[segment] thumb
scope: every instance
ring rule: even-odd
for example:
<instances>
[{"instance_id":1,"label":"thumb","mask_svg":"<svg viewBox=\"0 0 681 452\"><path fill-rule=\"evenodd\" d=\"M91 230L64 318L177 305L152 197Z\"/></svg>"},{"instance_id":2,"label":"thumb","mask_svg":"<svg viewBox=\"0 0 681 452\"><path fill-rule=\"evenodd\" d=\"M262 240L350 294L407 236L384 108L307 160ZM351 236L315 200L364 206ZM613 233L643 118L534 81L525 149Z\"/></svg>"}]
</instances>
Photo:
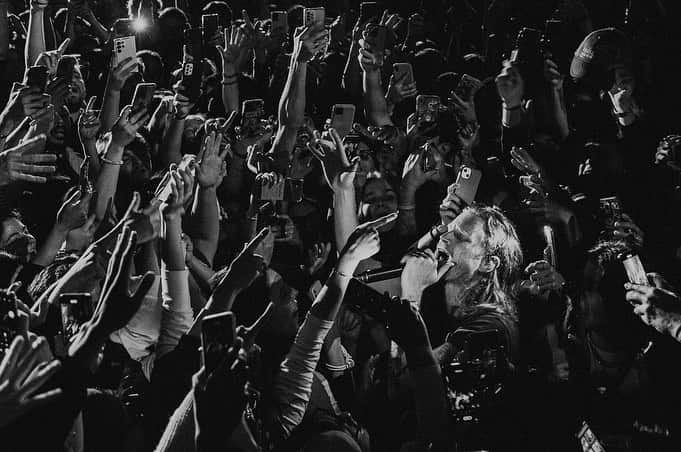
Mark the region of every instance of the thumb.
<instances>
[{"instance_id":1,"label":"thumb","mask_svg":"<svg viewBox=\"0 0 681 452\"><path fill-rule=\"evenodd\" d=\"M57 54L58 54L60 58L64 53L68 47L70 43L71 39L70 38L66 38L59 46L57 49Z\"/></svg>"}]
</instances>

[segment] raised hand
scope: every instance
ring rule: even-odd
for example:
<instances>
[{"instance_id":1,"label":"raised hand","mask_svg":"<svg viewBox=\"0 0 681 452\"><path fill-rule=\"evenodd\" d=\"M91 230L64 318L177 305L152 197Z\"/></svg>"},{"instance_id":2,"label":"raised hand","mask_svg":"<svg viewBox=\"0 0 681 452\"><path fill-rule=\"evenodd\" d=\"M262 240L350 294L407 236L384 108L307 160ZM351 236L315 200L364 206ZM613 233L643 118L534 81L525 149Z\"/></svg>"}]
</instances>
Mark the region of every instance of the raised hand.
<instances>
[{"instance_id":1,"label":"raised hand","mask_svg":"<svg viewBox=\"0 0 681 452\"><path fill-rule=\"evenodd\" d=\"M185 194L187 190L191 191L191 187L186 187L183 177L174 165L169 172L169 178L168 183L171 189L171 193L166 202L161 206L161 210L166 221L180 220L185 211L184 207L185 199Z\"/></svg>"},{"instance_id":2,"label":"raised hand","mask_svg":"<svg viewBox=\"0 0 681 452\"><path fill-rule=\"evenodd\" d=\"M92 196L92 192L85 192L83 193L79 190L73 193L63 204L58 212L56 226L67 232L80 227L87 221L90 204Z\"/></svg>"},{"instance_id":3,"label":"raised hand","mask_svg":"<svg viewBox=\"0 0 681 452\"><path fill-rule=\"evenodd\" d=\"M680 340L681 326L681 299L674 289L666 282L662 276L656 273L649 273L648 278L655 286L649 286L630 283L625 283L626 294L626 298L634 307L634 313L640 317L643 322L664 334L672 335L675 339Z\"/></svg>"},{"instance_id":4,"label":"raised hand","mask_svg":"<svg viewBox=\"0 0 681 452\"><path fill-rule=\"evenodd\" d=\"M173 99L173 106L172 110L174 114L175 119L181 120L185 119L190 113L194 106L194 103L190 101L188 97L176 91L182 87L179 81L175 86L176 93Z\"/></svg>"},{"instance_id":5,"label":"raised hand","mask_svg":"<svg viewBox=\"0 0 681 452\"><path fill-rule=\"evenodd\" d=\"M621 219L615 222L613 234L616 239L624 240L639 248L643 248L644 239L645 235L639 226L634 223L630 216L626 214L622 214Z\"/></svg>"},{"instance_id":6,"label":"raised hand","mask_svg":"<svg viewBox=\"0 0 681 452\"><path fill-rule=\"evenodd\" d=\"M416 190L429 180L434 180L438 175L439 169L437 168L428 171L424 171L423 164L423 160L425 157L425 151L410 154L405 162L402 175L402 183L405 188L414 191Z\"/></svg>"},{"instance_id":7,"label":"raised hand","mask_svg":"<svg viewBox=\"0 0 681 452\"><path fill-rule=\"evenodd\" d=\"M49 51L42 52L38 57L34 65L41 65L47 67L50 75L55 75L57 70L58 63L61 58L65 53L70 43L70 38L66 38L59 46L57 49ZM45 0L43 8L48 3ZM37 3L43 3L41 1Z\"/></svg>"},{"instance_id":8,"label":"raised hand","mask_svg":"<svg viewBox=\"0 0 681 452\"><path fill-rule=\"evenodd\" d=\"M141 109L133 115L131 115L132 107L129 105L124 108L112 129L112 143L121 147L125 147L133 141L139 129L148 121L149 117L146 108Z\"/></svg>"},{"instance_id":9,"label":"raised hand","mask_svg":"<svg viewBox=\"0 0 681 452\"><path fill-rule=\"evenodd\" d=\"M452 184L448 189L448 193L447 195L439 207L439 213L442 225L448 225L467 207L467 203L455 194L456 188L456 184Z\"/></svg>"},{"instance_id":10,"label":"raised hand","mask_svg":"<svg viewBox=\"0 0 681 452\"><path fill-rule=\"evenodd\" d=\"M262 255L257 254L258 249L262 243L271 232L265 227L248 243L242 251L232 262L224 278L220 281L218 285L228 287L232 293L239 293L249 287L266 269L266 262ZM217 287L214 292L218 291Z\"/></svg>"},{"instance_id":11,"label":"raised hand","mask_svg":"<svg viewBox=\"0 0 681 452\"><path fill-rule=\"evenodd\" d=\"M348 159L343 142L335 129L331 128L328 130L333 141L322 140L319 133L315 131L315 138L307 147L321 163L326 180L328 184L334 191L348 189L352 188L359 163L359 157L355 158L351 163Z\"/></svg>"},{"instance_id":12,"label":"raised hand","mask_svg":"<svg viewBox=\"0 0 681 452\"><path fill-rule=\"evenodd\" d=\"M525 271L529 279L522 282L521 287L527 290L530 294L535 296L542 295L546 296L549 292L560 290L565 284L565 278L553 268L550 263L544 260L539 260L528 265Z\"/></svg>"},{"instance_id":13,"label":"raised hand","mask_svg":"<svg viewBox=\"0 0 681 452\"><path fill-rule=\"evenodd\" d=\"M101 290L101 295L92 320L106 332L110 333L119 329L126 325L138 310L144 297L151 287L154 281L154 273L148 272L142 277L136 288L130 288L130 274L132 266L133 250L136 245L136 233L125 225L118 237L116 246L110 259L105 280Z\"/></svg>"},{"instance_id":14,"label":"raised hand","mask_svg":"<svg viewBox=\"0 0 681 452\"><path fill-rule=\"evenodd\" d=\"M196 169L196 178L201 188L213 188L220 185L227 171L227 167L225 159L230 150L230 145L226 146L224 150L220 153L220 147L223 135L219 133L212 132L205 138L202 149L198 156L199 164Z\"/></svg>"},{"instance_id":15,"label":"raised hand","mask_svg":"<svg viewBox=\"0 0 681 452\"><path fill-rule=\"evenodd\" d=\"M527 175L533 175L542 179L542 172L541 168L527 151L524 147L516 147L512 147L510 152L511 158L511 162L518 170Z\"/></svg>"},{"instance_id":16,"label":"raised hand","mask_svg":"<svg viewBox=\"0 0 681 452\"><path fill-rule=\"evenodd\" d=\"M410 83L405 83L408 75L405 71L399 78L395 78L394 74L390 77L388 89L386 95L386 99L389 103L396 104L400 103L406 99L418 96L415 80Z\"/></svg>"},{"instance_id":17,"label":"raised hand","mask_svg":"<svg viewBox=\"0 0 681 452\"><path fill-rule=\"evenodd\" d=\"M244 45L246 37L241 27L234 26L225 29L224 36L224 47L219 45L216 47L222 57L223 67L230 65L235 66L240 56L244 49Z\"/></svg>"},{"instance_id":18,"label":"raised hand","mask_svg":"<svg viewBox=\"0 0 681 452\"><path fill-rule=\"evenodd\" d=\"M99 113L93 109L96 99L95 95L90 98L86 107L79 117L78 122L78 132L82 143L95 141L101 125L98 117Z\"/></svg>"},{"instance_id":19,"label":"raised hand","mask_svg":"<svg viewBox=\"0 0 681 452\"><path fill-rule=\"evenodd\" d=\"M560 73L558 66L553 60L547 58L544 61L543 71L545 80L548 82L553 89L558 91L562 89L565 76Z\"/></svg>"},{"instance_id":20,"label":"raised hand","mask_svg":"<svg viewBox=\"0 0 681 452\"><path fill-rule=\"evenodd\" d=\"M40 388L60 369L61 365L59 361L43 362L42 358L49 349L47 341L40 336L31 342L21 336L16 336L13 340L0 365L0 427L4 427L33 409L56 400L61 394L61 389L55 389L39 393Z\"/></svg>"},{"instance_id":21,"label":"raised hand","mask_svg":"<svg viewBox=\"0 0 681 452\"><path fill-rule=\"evenodd\" d=\"M53 165L56 161L56 155L52 154L42 153L45 148L46 140L46 135L40 135L25 142L13 148L0 152L0 186L20 181L39 183L47 183L45 175L54 173L57 168Z\"/></svg>"},{"instance_id":22,"label":"raised hand","mask_svg":"<svg viewBox=\"0 0 681 452\"><path fill-rule=\"evenodd\" d=\"M361 69L365 72L374 72L379 70L382 64L382 56L377 54L375 49L372 43L368 42L366 36L358 41L360 46L358 57Z\"/></svg>"},{"instance_id":23,"label":"raised hand","mask_svg":"<svg viewBox=\"0 0 681 452\"><path fill-rule=\"evenodd\" d=\"M326 44L327 38L327 32L322 28L317 28L310 26L306 26L297 28L294 35L294 51L297 61L304 62L308 62L314 58L314 56L321 52Z\"/></svg>"},{"instance_id":24,"label":"raised hand","mask_svg":"<svg viewBox=\"0 0 681 452\"><path fill-rule=\"evenodd\" d=\"M337 268L342 271L346 268L351 268L352 273L360 261L370 258L380 250L380 239L378 230L397 219L398 213L394 212L372 221L367 222L357 226L348 239L345 246L341 252Z\"/></svg>"},{"instance_id":25,"label":"raised hand","mask_svg":"<svg viewBox=\"0 0 681 452\"><path fill-rule=\"evenodd\" d=\"M121 91L123 88L127 80L135 71L138 65L137 58L129 57L119 62L116 66L113 66L113 58L112 60L111 69L109 75L108 88L113 91Z\"/></svg>"},{"instance_id":26,"label":"raised hand","mask_svg":"<svg viewBox=\"0 0 681 452\"><path fill-rule=\"evenodd\" d=\"M503 67L501 72L495 79L497 90L505 107L509 109L520 107L523 100L524 92L524 81L517 67L514 66L507 62Z\"/></svg>"}]
</instances>

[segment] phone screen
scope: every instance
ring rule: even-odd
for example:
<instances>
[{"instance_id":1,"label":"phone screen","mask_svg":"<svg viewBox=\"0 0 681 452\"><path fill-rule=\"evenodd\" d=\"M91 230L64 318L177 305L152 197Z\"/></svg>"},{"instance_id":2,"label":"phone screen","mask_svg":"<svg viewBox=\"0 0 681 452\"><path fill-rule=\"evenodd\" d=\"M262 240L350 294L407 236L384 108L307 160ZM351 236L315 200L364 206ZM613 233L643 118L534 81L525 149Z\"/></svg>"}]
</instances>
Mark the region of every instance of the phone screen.
<instances>
[{"instance_id":1,"label":"phone screen","mask_svg":"<svg viewBox=\"0 0 681 452\"><path fill-rule=\"evenodd\" d=\"M242 136L250 137L255 136L260 126L260 121L264 114L264 101L261 99L251 99L243 102L242 107L241 132Z\"/></svg>"},{"instance_id":2,"label":"phone screen","mask_svg":"<svg viewBox=\"0 0 681 452\"><path fill-rule=\"evenodd\" d=\"M60 295L59 300L61 310L62 328L62 333L68 342L79 330L82 324L90 320L92 313L91 293L67 293Z\"/></svg>"}]
</instances>

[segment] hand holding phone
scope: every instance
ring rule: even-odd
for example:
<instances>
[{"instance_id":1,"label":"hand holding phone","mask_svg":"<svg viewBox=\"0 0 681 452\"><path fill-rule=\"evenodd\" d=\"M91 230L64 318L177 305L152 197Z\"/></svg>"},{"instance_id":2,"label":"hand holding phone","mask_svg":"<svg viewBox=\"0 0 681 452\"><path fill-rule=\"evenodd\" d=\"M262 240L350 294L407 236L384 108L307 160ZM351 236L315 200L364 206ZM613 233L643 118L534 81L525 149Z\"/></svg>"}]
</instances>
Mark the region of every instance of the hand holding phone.
<instances>
[{"instance_id":1,"label":"hand holding phone","mask_svg":"<svg viewBox=\"0 0 681 452\"><path fill-rule=\"evenodd\" d=\"M355 112L355 106L351 104L335 104L332 108L331 127L334 128L342 139L350 133L353 127Z\"/></svg>"},{"instance_id":2,"label":"hand holding phone","mask_svg":"<svg viewBox=\"0 0 681 452\"><path fill-rule=\"evenodd\" d=\"M469 205L474 202L482 175L481 171L464 165L460 169L455 182L456 187L455 194Z\"/></svg>"},{"instance_id":3,"label":"hand holding phone","mask_svg":"<svg viewBox=\"0 0 681 452\"><path fill-rule=\"evenodd\" d=\"M219 365L229 349L233 345L236 338L236 320L235 316L232 312L229 311L207 316L202 320L201 327L202 328L201 335L203 363L208 372L215 370Z\"/></svg>"},{"instance_id":4,"label":"hand holding phone","mask_svg":"<svg viewBox=\"0 0 681 452\"><path fill-rule=\"evenodd\" d=\"M649 286L650 284L644 268L638 255L631 253L622 256L622 262L630 283Z\"/></svg>"}]
</instances>

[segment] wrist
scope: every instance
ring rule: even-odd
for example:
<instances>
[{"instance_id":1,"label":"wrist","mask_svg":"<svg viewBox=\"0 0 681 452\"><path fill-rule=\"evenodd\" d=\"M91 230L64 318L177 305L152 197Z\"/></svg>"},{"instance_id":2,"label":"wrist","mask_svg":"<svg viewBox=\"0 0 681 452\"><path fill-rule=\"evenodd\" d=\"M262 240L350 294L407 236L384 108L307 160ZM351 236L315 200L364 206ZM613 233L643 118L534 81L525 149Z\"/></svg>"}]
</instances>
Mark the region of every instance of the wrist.
<instances>
[{"instance_id":1,"label":"wrist","mask_svg":"<svg viewBox=\"0 0 681 452\"><path fill-rule=\"evenodd\" d=\"M413 303L419 304L421 300L423 289L414 288L410 283L409 287L405 287L405 284L402 284L401 291L401 298L409 301Z\"/></svg>"},{"instance_id":2,"label":"wrist","mask_svg":"<svg viewBox=\"0 0 681 452\"><path fill-rule=\"evenodd\" d=\"M359 263L359 261L351 257L352 256L342 255L339 260L336 266L336 273L343 275L348 275L352 276L356 270Z\"/></svg>"},{"instance_id":3,"label":"wrist","mask_svg":"<svg viewBox=\"0 0 681 452\"><path fill-rule=\"evenodd\" d=\"M520 100L511 100L507 101L506 100L502 101L502 108L505 110L520 110L522 105L522 101Z\"/></svg>"}]
</instances>

